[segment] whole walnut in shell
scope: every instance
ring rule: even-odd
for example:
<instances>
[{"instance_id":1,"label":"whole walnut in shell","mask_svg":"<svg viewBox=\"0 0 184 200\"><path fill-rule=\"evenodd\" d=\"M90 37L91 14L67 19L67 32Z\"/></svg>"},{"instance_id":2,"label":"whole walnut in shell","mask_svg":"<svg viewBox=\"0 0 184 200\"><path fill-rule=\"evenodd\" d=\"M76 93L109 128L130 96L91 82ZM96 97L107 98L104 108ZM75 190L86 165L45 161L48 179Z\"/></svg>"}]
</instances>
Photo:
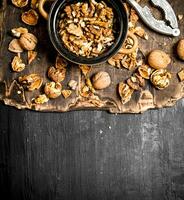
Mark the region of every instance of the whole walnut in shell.
<instances>
[{"instance_id":1,"label":"whole walnut in shell","mask_svg":"<svg viewBox=\"0 0 184 200\"><path fill-rule=\"evenodd\" d=\"M178 42L177 49L177 53L180 59L183 60L184 60L184 39L182 39Z\"/></svg>"},{"instance_id":2,"label":"whole walnut in shell","mask_svg":"<svg viewBox=\"0 0 184 200\"><path fill-rule=\"evenodd\" d=\"M154 50L149 54L148 58L148 62L151 67L155 69L162 69L166 68L171 61L171 59L169 55L164 52L160 50Z\"/></svg>"},{"instance_id":3,"label":"whole walnut in shell","mask_svg":"<svg viewBox=\"0 0 184 200\"><path fill-rule=\"evenodd\" d=\"M101 71L97 73L93 76L92 80L93 86L93 87L98 90L104 89L110 86L111 82L111 80L110 76L107 72Z\"/></svg>"},{"instance_id":4,"label":"whole walnut in shell","mask_svg":"<svg viewBox=\"0 0 184 200\"><path fill-rule=\"evenodd\" d=\"M62 85L59 83L52 82L48 82L48 84L47 82L44 88L44 91L47 96L47 97L52 98L56 98L60 96L61 94Z\"/></svg>"},{"instance_id":5,"label":"whole walnut in shell","mask_svg":"<svg viewBox=\"0 0 184 200\"><path fill-rule=\"evenodd\" d=\"M30 50L28 51L34 50L36 46L38 41L37 40L36 36L30 33L26 33L22 34L19 40L19 42L22 48L26 50Z\"/></svg>"}]
</instances>

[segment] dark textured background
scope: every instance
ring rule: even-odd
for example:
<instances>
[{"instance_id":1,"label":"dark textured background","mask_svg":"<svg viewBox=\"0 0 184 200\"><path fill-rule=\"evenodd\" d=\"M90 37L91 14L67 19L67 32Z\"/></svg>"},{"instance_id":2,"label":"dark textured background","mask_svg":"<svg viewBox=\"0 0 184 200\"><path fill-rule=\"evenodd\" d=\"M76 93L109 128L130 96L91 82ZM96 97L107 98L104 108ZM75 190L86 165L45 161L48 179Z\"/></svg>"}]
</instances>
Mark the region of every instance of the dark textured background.
<instances>
[{"instance_id":1,"label":"dark textured background","mask_svg":"<svg viewBox=\"0 0 184 200\"><path fill-rule=\"evenodd\" d=\"M114 115L99 111L79 111L67 113L40 113L28 111L22 111L0 105L0 187L3 194L12 199L51 200L161 200L180 200L184 199L184 120L184 101L180 101L177 106L171 109L163 109L156 111L149 111L141 115Z\"/></svg>"}]
</instances>

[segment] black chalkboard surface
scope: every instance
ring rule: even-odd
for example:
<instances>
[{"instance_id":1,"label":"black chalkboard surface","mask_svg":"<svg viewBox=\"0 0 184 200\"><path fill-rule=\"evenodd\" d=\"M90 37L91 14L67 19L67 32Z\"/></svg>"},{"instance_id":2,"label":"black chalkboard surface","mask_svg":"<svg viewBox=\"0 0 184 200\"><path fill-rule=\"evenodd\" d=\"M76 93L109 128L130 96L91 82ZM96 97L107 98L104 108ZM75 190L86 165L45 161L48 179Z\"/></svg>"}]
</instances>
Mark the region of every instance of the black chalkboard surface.
<instances>
[{"instance_id":1,"label":"black chalkboard surface","mask_svg":"<svg viewBox=\"0 0 184 200\"><path fill-rule=\"evenodd\" d=\"M149 111L141 115L114 115L99 111L81 111L65 113L41 113L30 111L21 111L1 105L0 108L0 185L1 195L6 195L2 199L35 200L112 200L161 200L165 199L174 200L180 200L184 199L184 191L183 187L184 183L184 118L183 100L174 108L155 111Z\"/></svg>"}]
</instances>

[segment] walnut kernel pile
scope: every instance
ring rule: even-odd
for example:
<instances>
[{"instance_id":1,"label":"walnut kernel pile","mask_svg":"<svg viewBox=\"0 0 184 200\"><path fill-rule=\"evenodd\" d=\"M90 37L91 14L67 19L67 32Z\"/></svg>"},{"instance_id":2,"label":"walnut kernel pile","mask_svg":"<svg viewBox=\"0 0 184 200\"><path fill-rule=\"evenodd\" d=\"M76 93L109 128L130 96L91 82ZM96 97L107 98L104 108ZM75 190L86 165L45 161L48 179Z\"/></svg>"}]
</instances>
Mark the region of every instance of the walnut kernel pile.
<instances>
[{"instance_id":1,"label":"walnut kernel pile","mask_svg":"<svg viewBox=\"0 0 184 200\"><path fill-rule=\"evenodd\" d=\"M96 57L106 51L113 43L115 39L114 34L113 26L114 18L113 10L109 7L102 1L98 3L94 0L88 2L90 3L84 2L79 2L74 4L68 5L64 8L64 12L61 14L61 18L59 24L59 31L62 41L67 49L72 52L80 56L91 58L89 57Z\"/></svg>"}]
</instances>

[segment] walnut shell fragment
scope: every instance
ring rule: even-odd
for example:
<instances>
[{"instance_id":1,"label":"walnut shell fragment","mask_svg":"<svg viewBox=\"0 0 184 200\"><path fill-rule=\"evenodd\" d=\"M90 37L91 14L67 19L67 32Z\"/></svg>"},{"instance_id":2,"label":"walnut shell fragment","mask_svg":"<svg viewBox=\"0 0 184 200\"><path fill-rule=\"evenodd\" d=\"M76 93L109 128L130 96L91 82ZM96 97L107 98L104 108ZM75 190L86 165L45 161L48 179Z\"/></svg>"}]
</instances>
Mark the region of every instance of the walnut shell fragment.
<instances>
[{"instance_id":1,"label":"walnut shell fragment","mask_svg":"<svg viewBox=\"0 0 184 200\"><path fill-rule=\"evenodd\" d=\"M150 80L155 87L160 90L162 90L168 87L170 83L170 79L172 78L171 74L165 69L158 69L160 70L155 70L151 75Z\"/></svg>"},{"instance_id":2,"label":"walnut shell fragment","mask_svg":"<svg viewBox=\"0 0 184 200\"><path fill-rule=\"evenodd\" d=\"M28 51L28 64L31 64L35 59L37 55L37 52L35 51Z\"/></svg>"},{"instance_id":3,"label":"walnut shell fragment","mask_svg":"<svg viewBox=\"0 0 184 200\"><path fill-rule=\"evenodd\" d=\"M12 61L11 64L12 70L16 72L20 72L24 70L25 69L25 65L22 60L19 56L15 56Z\"/></svg>"},{"instance_id":4,"label":"walnut shell fragment","mask_svg":"<svg viewBox=\"0 0 184 200\"><path fill-rule=\"evenodd\" d=\"M34 35L30 33L25 33L23 34L22 34L19 40L19 42L22 48L26 50L30 51L34 50L36 46L38 41L35 35Z\"/></svg>"},{"instance_id":5,"label":"walnut shell fragment","mask_svg":"<svg viewBox=\"0 0 184 200\"><path fill-rule=\"evenodd\" d=\"M47 96L48 97L53 99L59 97L61 94L62 85L59 83L53 82L49 82L45 84L44 91Z\"/></svg>"},{"instance_id":6,"label":"walnut shell fragment","mask_svg":"<svg viewBox=\"0 0 184 200\"><path fill-rule=\"evenodd\" d=\"M19 83L23 85L23 87L25 87L28 91L32 91L36 90L40 88L43 82L43 80L40 75L36 74L28 74L30 75L25 75L21 77L18 78Z\"/></svg>"},{"instance_id":7,"label":"walnut shell fragment","mask_svg":"<svg viewBox=\"0 0 184 200\"><path fill-rule=\"evenodd\" d=\"M93 76L92 81L94 88L99 90L104 89L110 86L111 82L111 80L110 76L107 72L103 71L101 71L97 73Z\"/></svg>"},{"instance_id":8,"label":"walnut shell fragment","mask_svg":"<svg viewBox=\"0 0 184 200\"><path fill-rule=\"evenodd\" d=\"M49 99L45 94L41 94L43 95L40 95L34 99L34 103L39 104L43 104L48 102L49 100Z\"/></svg>"},{"instance_id":9,"label":"walnut shell fragment","mask_svg":"<svg viewBox=\"0 0 184 200\"><path fill-rule=\"evenodd\" d=\"M132 95L134 91L129 85L124 83L125 82L121 82L121 84L120 82L118 88L119 96L120 94L122 104L125 104L131 100Z\"/></svg>"},{"instance_id":10,"label":"walnut shell fragment","mask_svg":"<svg viewBox=\"0 0 184 200\"><path fill-rule=\"evenodd\" d=\"M21 18L24 23L31 26L35 26L38 22L39 16L37 12L35 10L31 9L29 11L22 13L22 14Z\"/></svg>"},{"instance_id":11,"label":"walnut shell fragment","mask_svg":"<svg viewBox=\"0 0 184 200\"><path fill-rule=\"evenodd\" d=\"M29 0L11 0L13 5L15 5L15 6L20 8L24 7L28 5Z\"/></svg>"},{"instance_id":12,"label":"walnut shell fragment","mask_svg":"<svg viewBox=\"0 0 184 200\"><path fill-rule=\"evenodd\" d=\"M140 37L146 40L148 40L148 36L144 29L143 28L138 26L138 27L135 28L134 33L135 34Z\"/></svg>"},{"instance_id":13,"label":"walnut shell fragment","mask_svg":"<svg viewBox=\"0 0 184 200\"><path fill-rule=\"evenodd\" d=\"M72 90L76 90L77 88L78 82L74 80L70 80L68 84L68 85Z\"/></svg>"},{"instance_id":14,"label":"walnut shell fragment","mask_svg":"<svg viewBox=\"0 0 184 200\"><path fill-rule=\"evenodd\" d=\"M178 74L178 76L181 82L184 81L184 69L182 69Z\"/></svg>"},{"instance_id":15,"label":"walnut shell fragment","mask_svg":"<svg viewBox=\"0 0 184 200\"><path fill-rule=\"evenodd\" d=\"M80 70L81 68L82 73L85 77L89 74L91 70L91 66L83 65L79 65Z\"/></svg>"},{"instance_id":16,"label":"walnut shell fragment","mask_svg":"<svg viewBox=\"0 0 184 200\"><path fill-rule=\"evenodd\" d=\"M34 9L38 8L38 4L39 0L31 0L31 8Z\"/></svg>"},{"instance_id":17,"label":"walnut shell fragment","mask_svg":"<svg viewBox=\"0 0 184 200\"><path fill-rule=\"evenodd\" d=\"M138 70L139 74L145 79L149 79L151 74L153 71L154 70L147 65L143 65L139 67Z\"/></svg>"},{"instance_id":18,"label":"walnut shell fragment","mask_svg":"<svg viewBox=\"0 0 184 200\"><path fill-rule=\"evenodd\" d=\"M15 53L22 53L23 51L23 49L20 44L18 39L13 39L9 44L8 50Z\"/></svg>"},{"instance_id":19,"label":"walnut shell fragment","mask_svg":"<svg viewBox=\"0 0 184 200\"><path fill-rule=\"evenodd\" d=\"M132 76L127 80L127 83L132 89L137 90L141 90L141 88L145 86L145 79L141 77L138 73L134 73L136 74L132 74L134 75Z\"/></svg>"},{"instance_id":20,"label":"walnut shell fragment","mask_svg":"<svg viewBox=\"0 0 184 200\"><path fill-rule=\"evenodd\" d=\"M64 98L67 99L72 93L72 91L70 90L62 90L61 92Z\"/></svg>"},{"instance_id":21,"label":"walnut shell fragment","mask_svg":"<svg viewBox=\"0 0 184 200\"><path fill-rule=\"evenodd\" d=\"M14 28L11 30L12 36L19 38L20 38L21 34L28 33L28 29L27 28L19 27L18 28Z\"/></svg>"},{"instance_id":22,"label":"walnut shell fragment","mask_svg":"<svg viewBox=\"0 0 184 200\"><path fill-rule=\"evenodd\" d=\"M56 69L55 67L49 67L48 72L48 76L52 81L57 82L61 82L65 79L66 73L66 68L62 68L58 69L60 68Z\"/></svg>"},{"instance_id":23,"label":"walnut shell fragment","mask_svg":"<svg viewBox=\"0 0 184 200\"><path fill-rule=\"evenodd\" d=\"M57 56L56 59L55 68L60 69L66 68L68 64L68 63L65 59L60 56Z\"/></svg>"}]
</instances>

